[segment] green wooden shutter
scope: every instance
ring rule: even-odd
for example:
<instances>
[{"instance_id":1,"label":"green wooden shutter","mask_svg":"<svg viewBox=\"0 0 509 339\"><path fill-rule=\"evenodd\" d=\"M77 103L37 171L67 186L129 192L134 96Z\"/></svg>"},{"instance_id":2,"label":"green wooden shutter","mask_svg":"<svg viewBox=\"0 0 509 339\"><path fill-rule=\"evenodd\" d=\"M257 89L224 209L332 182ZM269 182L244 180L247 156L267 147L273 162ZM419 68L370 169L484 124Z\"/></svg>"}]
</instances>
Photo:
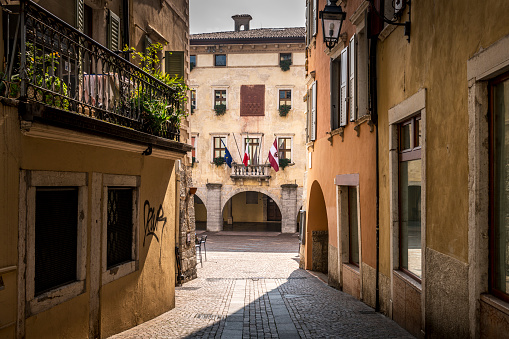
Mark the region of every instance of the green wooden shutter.
<instances>
[{"instance_id":1,"label":"green wooden shutter","mask_svg":"<svg viewBox=\"0 0 509 339\"><path fill-rule=\"evenodd\" d=\"M85 31L84 30L84 0L76 0L76 18L75 27L81 32Z\"/></svg>"},{"instance_id":2,"label":"green wooden shutter","mask_svg":"<svg viewBox=\"0 0 509 339\"><path fill-rule=\"evenodd\" d=\"M184 78L184 51L165 51L165 70L166 74L168 74L173 77Z\"/></svg>"},{"instance_id":3,"label":"green wooden shutter","mask_svg":"<svg viewBox=\"0 0 509 339\"><path fill-rule=\"evenodd\" d=\"M108 39L108 48L113 51L117 51L119 48L120 26L120 20L119 16L118 16L110 10L109 9L108 21L108 25L107 29L108 29L107 35Z\"/></svg>"}]
</instances>

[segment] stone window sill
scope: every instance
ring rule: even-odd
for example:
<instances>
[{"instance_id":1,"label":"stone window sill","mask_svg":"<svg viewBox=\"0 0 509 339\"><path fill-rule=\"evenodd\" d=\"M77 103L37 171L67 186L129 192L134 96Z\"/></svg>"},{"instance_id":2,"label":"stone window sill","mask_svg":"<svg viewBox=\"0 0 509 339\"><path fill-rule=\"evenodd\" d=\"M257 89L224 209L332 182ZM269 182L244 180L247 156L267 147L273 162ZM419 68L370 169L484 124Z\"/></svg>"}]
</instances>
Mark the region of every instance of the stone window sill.
<instances>
[{"instance_id":1,"label":"stone window sill","mask_svg":"<svg viewBox=\"0 0 509 339\"><path fill-rule=\"evenodd\" d=\"M480 298L481 302L483 302L491 306L509 316L509 303L506 302L490 294L482 294Z\"/></svg>"},{"instance_id":2,"label":"stone window sill","mask_svg":"<svg viewBox=\"0 0 509 339\"><path fill-rule=\"evenodd\" d=\"M419 292L422 292L422 287L421 283L416 280L412 277L404 272L400 270L395 270L394 269L393 274L397 276L401 279L405 281L407 284L411 286Z\"/></svg>"}]
</instances>

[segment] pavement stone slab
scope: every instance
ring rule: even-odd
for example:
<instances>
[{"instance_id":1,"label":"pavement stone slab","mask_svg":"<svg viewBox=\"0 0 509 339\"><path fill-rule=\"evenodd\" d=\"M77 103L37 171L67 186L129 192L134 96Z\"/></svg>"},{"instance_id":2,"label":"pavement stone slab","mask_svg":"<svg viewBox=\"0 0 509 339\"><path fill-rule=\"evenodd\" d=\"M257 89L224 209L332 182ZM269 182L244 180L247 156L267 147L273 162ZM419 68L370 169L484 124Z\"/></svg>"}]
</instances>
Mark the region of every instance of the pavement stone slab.
<instances>
[{"instance_id":1,"label":"pavement stone slab","mask_svg":"<svg viewBox=\"0 0 509 339\"><path fill-rule=\"evenodd\" d=\"M414 338L389 318L373 311L370 307L351 296L328 286L322 281L304 270L298 268L298 239L296 234L280 234L257 232L207 233L207 261L203 261L203 269L198 265L198 278L176 288L176 307L158 317L111 337L115 339L140 338L219 338L227 339L246 338Z\"/></svg>"}]
</instances>

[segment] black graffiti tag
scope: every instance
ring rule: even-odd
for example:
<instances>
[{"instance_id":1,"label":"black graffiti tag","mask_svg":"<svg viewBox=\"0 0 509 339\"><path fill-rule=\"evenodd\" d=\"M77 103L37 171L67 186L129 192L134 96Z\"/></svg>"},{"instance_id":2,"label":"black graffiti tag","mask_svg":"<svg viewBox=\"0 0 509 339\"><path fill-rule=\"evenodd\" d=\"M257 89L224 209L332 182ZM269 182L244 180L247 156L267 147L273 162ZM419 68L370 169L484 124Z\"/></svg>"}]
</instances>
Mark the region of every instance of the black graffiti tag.
<instances>
[{"instance_id":1,"label":"black graffiti tag","mask_svg":"<svg viewBox=\"0 0 509 339\"><path fill-rule=\"evenodd\" d=\"M157 214L155 212L155 208L150 207L150 203L147 199L144 204L144 230L145 234L143 242L143 246L145 246L145 241L148 236L154 236L158 243L159 239L156 233L157 232L159 223L163 222L161 229L161 242L162 238L167 219L164 215L163 209L161 204L158 209Z\"/></svg>"}]
</instances>

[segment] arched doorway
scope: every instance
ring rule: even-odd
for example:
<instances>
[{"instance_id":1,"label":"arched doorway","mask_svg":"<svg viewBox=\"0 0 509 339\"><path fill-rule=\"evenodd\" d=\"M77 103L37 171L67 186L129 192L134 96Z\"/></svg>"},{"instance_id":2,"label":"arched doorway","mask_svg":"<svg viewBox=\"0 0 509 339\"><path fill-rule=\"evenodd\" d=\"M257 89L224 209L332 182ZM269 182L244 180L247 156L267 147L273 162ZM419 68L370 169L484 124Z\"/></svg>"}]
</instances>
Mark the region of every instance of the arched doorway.
<instances>
[{"instance_id":1,"label":"arched doorway","mask_svg":"<svg viewBox=\"0 0 509 339\"><path fill-rule=\"evenodd\" d=\"M281 211L275 199L263 193L255 191L243 191L235 194L228 199L224 205L222 213L223 215L223 231L254 231L281 232L281 222L282 218Z\"/></svg>"},{"instance_id":2,"label":"arched doorway","mask_svg":"<svg viewBox=\"0 0 509 339\"><path fill-rule=\"evenodd\" d=\"M206 230L207 224L207 210L205 205L199 196L195 195L194 196L194 200L195 218L196 230Z\"/></svg>"},{"instance_id":3,"label":"arched doorway","mask_svg":"<svg viewBox=\"0 0 509 339\"><path fill-rule=\"evenodd\" d=\"M328 267L328 222L326 206L322 190L318 182L314 181L311 187L308 202L307 224L306 239L306 268L316 271L327 273Z\"/></svg>"}]
</instances>

